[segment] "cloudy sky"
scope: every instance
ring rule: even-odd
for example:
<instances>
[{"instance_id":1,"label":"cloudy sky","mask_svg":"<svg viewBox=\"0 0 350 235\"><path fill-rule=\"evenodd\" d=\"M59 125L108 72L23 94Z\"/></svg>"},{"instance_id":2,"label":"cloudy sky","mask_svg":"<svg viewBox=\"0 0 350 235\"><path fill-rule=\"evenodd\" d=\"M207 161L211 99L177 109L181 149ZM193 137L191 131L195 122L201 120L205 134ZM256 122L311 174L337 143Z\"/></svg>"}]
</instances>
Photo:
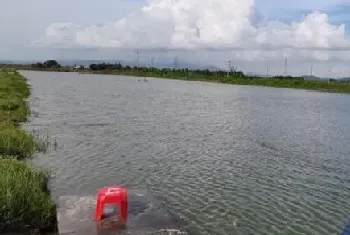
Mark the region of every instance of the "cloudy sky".
<instances>
[{"instance_id":1,"label":"cloudy sky","mask_svg":"<svg viewBox=\"0 0 350 235\"><path fill-rule=\"evenodd\" d=\"M102 0L98 1L86 0L62 0L58 1L36 0L27 1L21 0L2 0L2 11L0 15L0 59L31 59L38 60L51 58L60 59L119 59L135 57L135 48L139 48L141 60L160 55L159 49L166 49L168 58L175 57L192 61L199 61L218 66L225 66L225 61L231 59L237 67L252 72L264 72L268 66L270 72L283 73L286 67L289 72L309 73L312 65L315 75L342 76L350 74L347 64L350 60L350 0L195 0ZM287 57L287 67L284 64Z\"/></svg>"}]
</instances>

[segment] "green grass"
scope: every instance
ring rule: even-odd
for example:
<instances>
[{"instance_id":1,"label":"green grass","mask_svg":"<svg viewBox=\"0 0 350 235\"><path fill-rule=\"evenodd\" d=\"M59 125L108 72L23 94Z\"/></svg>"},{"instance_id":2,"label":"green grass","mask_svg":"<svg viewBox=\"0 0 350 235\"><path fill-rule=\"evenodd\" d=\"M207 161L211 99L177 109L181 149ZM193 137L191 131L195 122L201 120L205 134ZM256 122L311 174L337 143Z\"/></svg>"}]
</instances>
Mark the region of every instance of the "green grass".
<instances>
[{"instance_id":1,"label":"green grass","mask_svg":"<svg viewBox=\"0 0 350 235\"><path fill-rule=\"evenodd\" d=\"M316 91L338 93L350 93L350 82L338 81L326 81L328 80L321 81L315 80L311 81L296 77L285 77L281 76L271 77L259 77L247 76L242 73L237 73L233 72L227 76L227 73L222 71L217 72L213 72L202 70L192 71L185 69L162 69L150 68L128 69L123 69L115 69L93 70L86 69L80 72L82 73L105 74L121 75L130 76L149 77L173 79L191 81L202 81L220 83L239 85L246 85L270 87L283 88L288 88L312 90Z\"/></svg>"},{"instance_id":2,"label":"green grass","mask_svg":"<svg viewBox=\"0 0 350 235\"><path fill-rule=\"evenodd\" d=\"M4 155L10 155L14 156L19 159L23 159L30 158L32 155L35 149L35 142L33 136L21 129L17 128L12 125L2 125L4 126L0 126L0 153Z\"/></svg>"},{"instance_id":3,"label":"green grass","mask_svg":"<svg viewBox=\"0 0 350 235\"><path fill-rule=\"evenodd\" d=\"M29 158L33 154L35 147L35 142L33 136L19 128L19 123L25 121L27 116L29 113L29 109L26 102L26 98L30 95L30 91L25 79L18 73L15 70L0 70L0 155L12 155L17 157L20 159Z\"/></svg>"},{"instance_id":4,"label":"green grass","mask_svg":"<svg viewBox=\"0 0 350 235\"><path fill-rule=\"evenodd\" d=\"M309 81L299 77L286 76L264 77L247 76L242 71L231 71L228 75L226 71L211 71L204 69L175 69L167 68L137 67L123 66L120 64L99 63L90 65L90 68L85 68L77 71L81 73L85 73L118 75L146 77L164 78L191 81L201 81L221 83L229 84L242 85L262 86L269 87L303 89L325 92L340 93L350 93L350 82L340 81L335 81L319 80ZM18 65L0 65L2 68L14 67L19 69L44 71L69 72L76 72L72 67L63 67L41 68L28 64Z\"/></svg>"},{"instance_id":5,"label":"green grass","mask_svg":"<svg viewBox=\"0 0 350 235\"><path fill-rule=\"evenodd\" d=\"M8 69L2 69L0 72L0 231L20 231L30 229L40 230L49 228L54 229L56 216L55 207L47 188L48 182L48 174L44 171L35 169L25 162L19 160L24 160L31 157L37 147L36 141L33 136L21 128L20 123L26 120L29 113L29 109L26 100L30 94L29 86L24 78L18 72Z\"/></svg>"},{"instance_id":6,"label":"green grass","mask_svg":"<svg viewBox=\"0 0 350 235\"><path fill-rule=\"evenodd\" d=\"M0 72L0 122L10 122L16 125L20 122L26 121L26 119L29 113L29 109L25 99L30 95L30 91L25 79L16 71L2 69Z\"/></svg>"},{"instance_id":7,"label":"green grass","mask_svg":"<svg viewBox=\"0 0 350 235\"><path fill-rule=\"evenodd\" d=\"M55 215L55 207L47 188L48 174L41 170L36 170L26 163L15 159L6 159L7 156L0 159L0 231L12 230L41 229L46 228L51 226L54 219L53 215Z\"/></svg>"}]
</instances>

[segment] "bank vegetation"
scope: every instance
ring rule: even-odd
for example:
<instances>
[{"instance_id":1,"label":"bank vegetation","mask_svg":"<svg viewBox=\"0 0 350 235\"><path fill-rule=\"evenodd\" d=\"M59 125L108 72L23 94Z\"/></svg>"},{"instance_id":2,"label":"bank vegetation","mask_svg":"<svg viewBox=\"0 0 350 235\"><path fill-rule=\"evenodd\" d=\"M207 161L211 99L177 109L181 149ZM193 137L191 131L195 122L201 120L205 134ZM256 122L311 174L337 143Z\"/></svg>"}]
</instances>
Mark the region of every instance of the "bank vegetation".
<instances>
[{"instance_id":1,"label":"bank vegetation","mask_svg":"<svg viewBox=\"0 0 350 235\"><path fill-rule=\"evenodd\" d=\"M63 66L54 60L50 60L43 62L39 62L31 64L17 65L10 64L6 65L0 65L0 67L13 67L17 69L43 71L68 72L73 72L99 74L121 75L130 76L164 78L192 81L203 81L228 84L260 86L271 87L305 89L325 92L344 93L350 93L350 79L323 79L307 76L309 77L303 76L298 77L294 76L253 76L244 74L243 72L232 69L228 71L216 69L217 70L201 69L177 68L166 68L146 67L123 65L120 63L97 63L90 64L87 68L81 65L67 66Z\"/></svg>"},{"instance_id":2,"label":"bank vegetation","mask_svg":"<svg viewBox=\"0 0 350 235\"><path fill-rule=\"evenodd\" d=\"M36 148L36 142L33 136L21 128L21 122L25 122L30 112L27 102L30 92L29 86L24 78L17 71L10 69L0 69L0 232L12 232L36 230L51 230L55 229L56 223L56 216L55 205L48 189L48 182L49 176L47 172L41 169L34 168L27 160L31 158Z\"/></svg>"}]
</instances>

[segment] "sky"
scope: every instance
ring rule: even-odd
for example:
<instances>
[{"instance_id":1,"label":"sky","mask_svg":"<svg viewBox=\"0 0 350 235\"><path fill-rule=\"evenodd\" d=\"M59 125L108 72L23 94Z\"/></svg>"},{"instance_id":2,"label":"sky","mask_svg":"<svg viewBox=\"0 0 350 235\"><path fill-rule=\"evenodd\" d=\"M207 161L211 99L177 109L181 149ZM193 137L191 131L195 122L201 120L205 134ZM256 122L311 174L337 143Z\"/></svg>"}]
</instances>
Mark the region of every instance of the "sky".
<instances>
[{"instance_id":1,"label":"sky","mask_svg":"<svg viewBox=\"0 0 350 235\"><path fill-rule=\"evenodd\" d=\"M122 59L135 60L135 49L140 50L139 61L148 61L152 58L172 58L176 56L179 60L209 64L214 66L225 67L229 59L235 67L246 72L261 73L276 73L307 74L312 73L318 76L350 76L350 69L347 64L350 59L350 0L194 0L62 0L58 1L36 0L27 1L19 0L2 0L2 12L0 16L0 60L86 59Z\"/></svg>"}]
</instances>

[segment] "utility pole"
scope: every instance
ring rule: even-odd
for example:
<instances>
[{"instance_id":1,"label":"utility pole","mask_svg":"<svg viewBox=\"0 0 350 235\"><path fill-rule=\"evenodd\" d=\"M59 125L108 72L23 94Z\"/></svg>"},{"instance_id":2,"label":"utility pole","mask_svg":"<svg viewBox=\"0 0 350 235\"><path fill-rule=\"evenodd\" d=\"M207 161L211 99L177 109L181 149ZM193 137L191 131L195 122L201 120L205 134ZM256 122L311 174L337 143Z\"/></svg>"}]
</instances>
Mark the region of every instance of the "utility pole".
<instances>
[{"instance_id":1,"label":"utility pole","mask_svg":"<svg viewBox=\"0 0 350 235\"><path fill-rule=\"evenodd\" d=\"M266 76L269 77L269 65L267 65L266 70Z\"/></svg>"},{"instance_id":2,"label":"utility pole","mask_svg":"<svg viewBox=\"0 0 350 235\"><path fill-rule=\"evenodd\" d=\"M228 62L228 69L227 76L228 78L231 70L231 60L228 60L227 64Z\"/></svg>"},{"instance_id":3,"label":"utility pole","mask_svg":"<svg viewBox=\"0 0 350 235\"><path fill-rule=\"evenodd\" d=\"M151 58L151 60L150 64L153 69L153 67L154 61L152 56Z\"/></svg>"},{"instance_id":4,"label":"utility pole","mask_svg":"<svg viewBox=\"0 0 350 235\"><path fill-rule=\"evenodd\" d=\"M139 51L137 48L136 53L136 62L138 68L139 65Z\"/></svg>"},{"instance_id":5,"label":"utility pole","mask_svg":"<svg viewBox=\"0 0 350 235\"><path fill-rule=\"evenodd\" d=\"M269 77L269 62L267 59L266 64L266 77Z\"/></svg>"},{"instance_id":6,"label":"utility pole","mask_svg":"<svg viewBox=\"0 0 350 235\"><path fill-rule=\"evenodd\" d=\"M288 70L288 60L286 56L285 61L285 68L284 75L287 76Z\"/></svg>"},{"instance_id":7,"label":"utility pole","mask_svg":"<svg viewBox=\"0 0 350 235\"><path fill-rule=\"evenodd\" d=\"M176 55L174 58L174 68L177 69L178 65L178 59Z\"/></svg>"},{"instance_id":8,"label":"utility pole","mask_svg":"<svg viewBox=\"0 0 350 235\"><path fill-rule=\"evenodd\" d=\"M310 70L310 75L313 76L313 65L312 63Z\"/></svg>"}]
</instances>

